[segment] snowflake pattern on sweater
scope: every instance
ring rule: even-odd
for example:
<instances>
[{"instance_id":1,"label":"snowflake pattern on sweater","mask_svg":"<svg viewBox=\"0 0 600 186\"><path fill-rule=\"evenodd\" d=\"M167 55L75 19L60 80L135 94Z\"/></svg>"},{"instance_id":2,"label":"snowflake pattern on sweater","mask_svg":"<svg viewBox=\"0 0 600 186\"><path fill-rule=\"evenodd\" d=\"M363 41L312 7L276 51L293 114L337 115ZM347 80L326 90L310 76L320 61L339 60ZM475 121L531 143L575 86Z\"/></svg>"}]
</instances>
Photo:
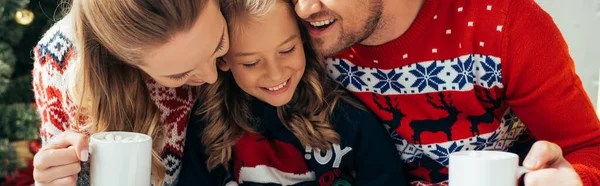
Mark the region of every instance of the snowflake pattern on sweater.
<instances>
[{"instance_id":1,"label":"snowflake pattern on sweater","mask_svg":"<svg viewBox=\"0 0 600 186\"><path fill-rule=\"evenodd\" d=\"M418 166L431 166L435 171L431 175L439 174L437 178L446 178L441 171L447 171L449 153L465 150L493 150L508 151L512 144L519 139L526 129L516 116L511 112L509 108L505 108L502 118L495 118L494 109L500 109L501 100L493 98L489 89L504 87L501 80L500 61L497 57L475 54L462 56L450 60L428 61L391 69L382 69L362 67L342 58L330 58L327 62L330 76L335 79L347 89L358 95L363 101L367 95L372 95L374 101L366 100L371 103L375 103L375 108L370 107L381 115L381 110L394 112L398 107L378 97L395 97L405 95L426 95L428 101L424 103L434 105L431 109L452 110L453 105L440 97L436 99L441 103L432 103L435 97L428 95L451 91L468 92L475 91L476 87L483 91L483 97L480 101L484 103L496 101L497 108L493 104L487 109L491 112L485 112L481 115L468 116L465 120L489 117L489 121L479 122L459 122L457 118L452 121L444 118L429 120L418 120L414 119L410 122L403 122L409 118L398 109L392 120L397 119L396 123L390 123L386 127L394 140L403 160L407 163L412 163ZM457 139L450 137L445 141L424 144L420 139L425 132L443 132L445 137L452 134L454 126L460 123L471 126L460 127L469 131L470 137ZM434 126L426 126L429 124L441 125L445 124L449 125L446 131ZM428 176L424 179L433 182L437 176ZM480 131L481 125L490 125ZM444 94L443 97L452 98ZM488 130L492 127L496 130ZM451 117L452 113L447 117Z\"/></svg>"},{"instance_id":2,"label":"snowflake pattern on sweater","mask_svg":"<svg viewBox=\"0 0 600 186\"><path fill-rule=\"evenodd\" d=\"M68 80L77 61L72 39L73 35L72 26L70 15L66 15L64 19L58 22L49 29L34 49L34 67L32 74L34 79L33 86L38 113L42 119L40 134L44 144L54 136L68 129L73 130L79 130L78 126L74 125L77 107L70 97L68 91L71 86ZM186 86L175 88L165 87L149 79L146 84L152 99L159 109L162 122L165 126L166 138L161 154L162 160L166 168L165 185L171 185L175 184L181 165L186 128L193 104L197 96L197 88ZM87 176L85 173L89 170L83 170L78 185L86 185ZM84 131L92 134L95 131Z\"/></svg>"}]
</instances>

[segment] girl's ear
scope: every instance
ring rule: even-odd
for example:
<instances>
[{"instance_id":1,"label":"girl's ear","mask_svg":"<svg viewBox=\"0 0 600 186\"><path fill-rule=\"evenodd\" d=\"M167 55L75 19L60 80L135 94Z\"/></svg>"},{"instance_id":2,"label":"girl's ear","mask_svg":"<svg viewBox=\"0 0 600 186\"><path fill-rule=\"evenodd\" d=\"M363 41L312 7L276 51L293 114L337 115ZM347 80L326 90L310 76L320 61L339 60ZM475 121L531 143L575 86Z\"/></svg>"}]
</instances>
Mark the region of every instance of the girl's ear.
<instances>
[{"instance_id":1,"label":"girl's ear","mask_svg":"<svg viewBox=\"0 0 600 186\"><path fill-rule=\"evenodd\" d=\"M218 58L217 61L217 65L219 69L223 71L227 71L231 69L230 68L226 62L223 58Z\"/></svg>"}]
</instances>

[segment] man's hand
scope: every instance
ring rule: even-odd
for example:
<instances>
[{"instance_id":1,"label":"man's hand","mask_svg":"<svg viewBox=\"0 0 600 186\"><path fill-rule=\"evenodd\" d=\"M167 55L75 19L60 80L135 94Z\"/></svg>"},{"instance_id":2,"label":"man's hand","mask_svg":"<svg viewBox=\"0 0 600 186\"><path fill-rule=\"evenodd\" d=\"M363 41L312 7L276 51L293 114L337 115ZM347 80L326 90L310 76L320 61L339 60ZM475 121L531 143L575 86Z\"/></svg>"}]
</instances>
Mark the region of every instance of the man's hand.
<instances>
[{"instance_id":1,"label":"man's hand","mask_svg":"<svg viewBox=\"0 0 600 186\"><path fill-rule=\"evenodd\" d=\"M526 186L583 186L581 179L572 166L563 156L561 148L556 144L546 141L539 141L534 144L523 162L523 166L528 169L533 170L525 175L524 180Z\"/></svg>"}]
</instances>

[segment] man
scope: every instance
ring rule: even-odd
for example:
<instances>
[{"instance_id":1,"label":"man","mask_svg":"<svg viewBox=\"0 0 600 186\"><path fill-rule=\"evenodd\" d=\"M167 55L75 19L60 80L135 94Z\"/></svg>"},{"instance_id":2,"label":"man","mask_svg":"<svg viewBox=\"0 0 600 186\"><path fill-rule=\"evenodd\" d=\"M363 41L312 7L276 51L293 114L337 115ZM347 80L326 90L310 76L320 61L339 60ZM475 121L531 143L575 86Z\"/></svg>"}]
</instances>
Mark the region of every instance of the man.
<instances>
[{"instance_id":1,"label":"man","mask_svg":"<svg viewBox=\"0 0 600 186\"><path fill-rule=\"evenodd\" d=\"M519 153L525 167L535 171L525 174L524 182L526 186L543 185L600 185L600 123L575 71L573 61L569 55L564 39L549 15L531 0L294 0L296 13L308 26L316 50L326 56L331 56L327 61L329 75L358 97L381 118L395 140L401 157L408 165L412 185L447 185L448 171L448 155L453 152L469 150L498 150Z\"/></svg>"}]
</instances>

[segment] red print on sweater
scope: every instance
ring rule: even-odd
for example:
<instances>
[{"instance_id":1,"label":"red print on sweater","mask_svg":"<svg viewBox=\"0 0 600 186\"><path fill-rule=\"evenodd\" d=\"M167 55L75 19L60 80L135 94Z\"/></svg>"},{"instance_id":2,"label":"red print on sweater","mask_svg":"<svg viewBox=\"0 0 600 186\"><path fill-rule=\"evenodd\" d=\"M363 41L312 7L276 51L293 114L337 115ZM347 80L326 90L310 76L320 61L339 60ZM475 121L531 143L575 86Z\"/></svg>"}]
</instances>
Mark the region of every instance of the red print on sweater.
<instances>
[{"instance_id":1,"label":"red print on sweater","mask_svg":"<svg viewBox=\"0 0 600 186\"><path fill-rule=\"evenodd\" d=\"M37 78L39 80L37 81L33 81L33 84L34 92L39 93L45 92L43 90L43 85L44 83L42 77L42 73L33 71L32 74L33 78ZM42 94L39 95L35 97L36 105L38 108L38 111L42 109L38 106L44 106L45 104L46 97ZM42 122L45 123L47 122L46 118L42 117Z\"/></svg>"},{"instance_id":2,"label":"red print on sweater","mask_svg":"<svg viewBox=\"0 0 600 186\"><path fill-rule=\"evenodd\" d=\"M299 150L292 145L278 140L267 139L262 135L254 133L244 133L233 149L237 153L234 157L234 177L239 183L266 184L273 184L292 185L315 180L315 176L314 172L310 171L304 160L303 155Z\"/></svg>"},{"instance_id":3,"label":"red print on sweater","mask_svg":"<svg viewBox=\"0 0 600 186\"><path fill-rule=\"evenodd\" d=\"M50 121L58 130L63 131L65 130L64 126L68 121L68 116L62 106L62 92L54 87L50 86L46 88L46 94L47 98L46 109L44 109L43 117L44 121Z\"/></svg>"},{"instance_id":4,"label":"red print on sweater","mask_svg":"<svg viewBox=\"0 0 600 186\"><path fill-rule=\"evenodd\" d=\"M68 66L69 61L70 63L70 58L72 57L74 53L72 49L69 49L66 54L65 58L63 59L64 60L59 62L55 61L51 61L50 63L54 69L55 68L60 74L64 74L64 73ZM50 60L54 60L50 54L45 54L45 59Z\"/></svg>"},{"instance_id":5,"label":"red print on sweater","mask_svg":"<svg viewBox=\"0 0 600 186\"><path fill-rule=\"evenodd\" d=\"M36 46L33 51L36 56L34 59L35 64L36 63L39 63L41 67L42 66L45 65L47 61L48 60L44 60L47 58L42 59L41 57L37 57L37 56L41 56L42 55L40 50L40 46Z\"/></svg>"}]
</instances>

